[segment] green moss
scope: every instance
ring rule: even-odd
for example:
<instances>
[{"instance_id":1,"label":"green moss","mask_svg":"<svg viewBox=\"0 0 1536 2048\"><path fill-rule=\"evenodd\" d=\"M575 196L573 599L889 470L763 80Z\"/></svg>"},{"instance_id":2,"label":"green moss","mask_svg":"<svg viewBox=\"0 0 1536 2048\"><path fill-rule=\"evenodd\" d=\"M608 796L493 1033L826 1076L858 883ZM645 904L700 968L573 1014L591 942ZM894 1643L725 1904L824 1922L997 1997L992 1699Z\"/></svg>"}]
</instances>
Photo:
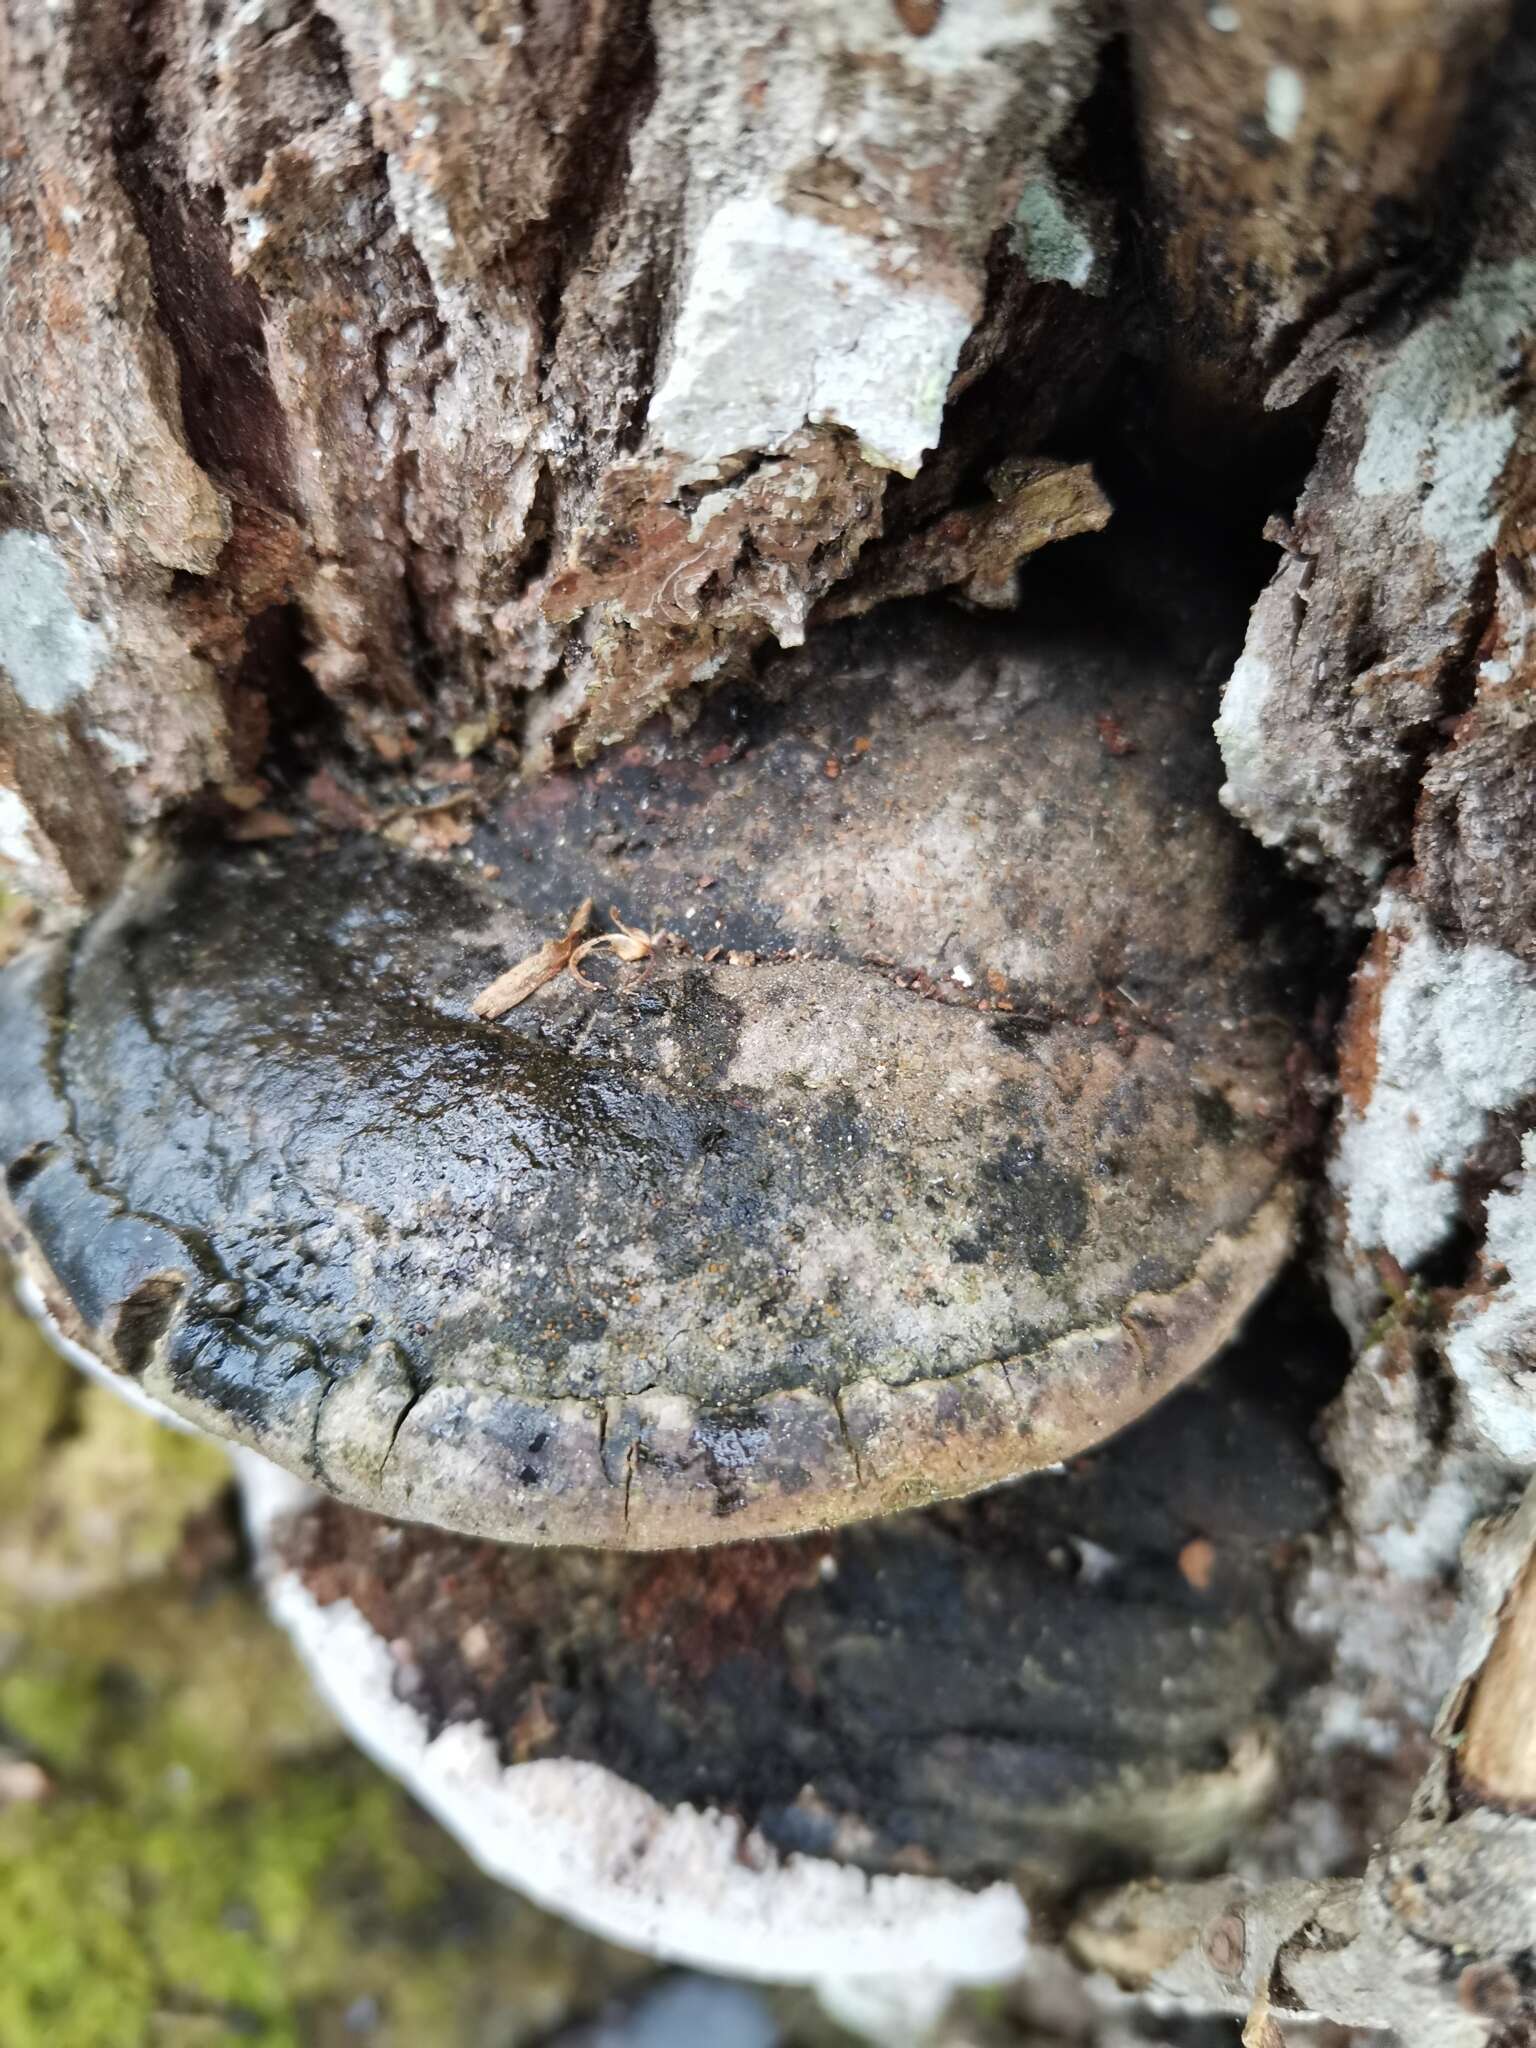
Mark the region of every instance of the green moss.
<instances>
[{"instance_id":1,"label":"green moss","mask_svg":"<svg viewBox=\"0 0 1536 2048\"><path fill-rule=\"evenodd\" d=\"M46 2042L68 2042L71 2048L121 2048L142 2038L154 1998L153 1965L136 1936L133 1921L131 1842L122 1816L23 1808L0 1815L0 2039L27 2048Z\"/></svg>"},{"instance_id":2,"label":"green moss","mask_svg":"<svg viewBox=\"0 0 1536 2048\"><path fill-rule=\"evenodd\" d=\"M162 1427L134 1411L107 1389L90 1384L54 1353L35 1326L0 1291L0 1397L8 1421L0 1456L0 1616L35 1603L70 1601L160 1575L180 1548L187 1519L212 1507L229 1488L228 1464L221 1450L209 1443Z\"/></svg>"},{"instance_id":3,"label":"green moss","mask_svg":"<svg viewBox=\"0 0 1536 2048\"><path fill-rule=\"evenodd\" d=\"M160 1429L62 1365L0 1295L0 1389L9 1425L0 1442L0 1750L39 1763L53 1786L45 1801L0 1806L0 2048L449 2048L511 2048L550 2031L643 1966L548 1919L475 1873L452 1843L344 1741L238 1571L227 1511L228 1465L214 1448Z\"/></svg>"},{"instance_id":4,"label":"green moss","mask_svg":"<svg viewBox=\"0 0 1536 2048\"><path fill-rule=\"evenodd\" d=\"M437 2041L514 2048L637 1967L480 1879L448 1840L340 1738L251 1597L235 1586L198 1598L165 1586L38 1614L0 1673L0 1741L40 1761L56 1784L48 1802L0 1810L0 2042L14 2048L190 2048L205 2041L299 2048L359 2041L385 2048Z\"/></svg>"},{"instance_id":5,"label":"green moss","mask_svg":"<svg viewBox=\"0 0 1536 2048\"><path fill-rule=\"evenodd\" d=\"M441 1857L423 1859L413 1848L397 1794L347 1758L280 1773L262 1799L187 1817L84 1802L73 1797L0 1815L0 2038L11 2048L138 2048L165 2012L202 2017L224 2037L284 2048L306 2041L310 2007L367 1997L387 2015L400 1975L413 1964L439 1978L435 2001L449 2020L462 1979L450 1956L410 1956L411 1942L389 1934L434 1902L445 1883ZM409 2004L424 2009L419 1985Z\"/></svg>"},{"instance_id":6,"label":"green moss","mask_svg":"<svg viewBox=\"0 0 1536 2048\"><path fill-rule=\"evenodd\" d=\"M513 2044L529 2039L625 1972L625 1964L458 1868L450 1846L358 1758L343 1757L281 1771L261 1799L190 1815L149 1814L64 1795L50 1804L0 1813L0 2039L10 2048L136 2048L159 2040L167 2017L202 2023L194 2038L292 2048L340 2037L342 2016L361 2007L372 2017L365 2036L377 2048L410 2048L424 2042Z\"/></svg>"},{"instance_id":7,"label":"green moss","mask_svg":"<svg viewBox=\"0 0 1536 2048\"><path fill-rule=\"evenodd\" d=\"M56 1673L24 1667L0 1674L0 1732L11 1746L19 1748L56 1771L83 1767L91 1755L93 1735L100 1715L93 1688L82 1687L77 1672Z\"/></svg>"},{"instance_id":8,"label":"green moss","mask_svg":"<svg viewBox=\"0 0 1536 2048\"><path fill-rule=\"evenodd\" d=\"M0 1500L11 1506L21 1495L36 1472L43 1447L65 1419L71 1403L77 1376L48 1346L41 1333L14 1304L7 1289L0 1284L0 1392L5 1400L6 1427L0 1434Z\"/></svg>"}]
</instances>

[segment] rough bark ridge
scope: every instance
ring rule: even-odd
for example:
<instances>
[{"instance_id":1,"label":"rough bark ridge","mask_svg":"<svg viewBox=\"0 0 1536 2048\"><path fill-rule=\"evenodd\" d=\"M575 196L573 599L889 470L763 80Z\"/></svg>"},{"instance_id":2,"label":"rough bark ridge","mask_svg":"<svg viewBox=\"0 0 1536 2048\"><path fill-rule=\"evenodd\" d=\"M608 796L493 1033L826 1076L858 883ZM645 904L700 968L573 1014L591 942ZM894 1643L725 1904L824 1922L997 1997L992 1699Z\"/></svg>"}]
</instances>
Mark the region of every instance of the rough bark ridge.
<instances>
[{"instance_id":1,"label":"rough bark ridge","mask_svg":"<svg viewBox=\"0 0 1536 2048\"><path fill-rule=\"evenodd\" d=\"M1295 1620L1330 1643L1335 1701L1315 1726L1314 1754L1421 1755L1424 1775L1403 1819L1372 1851L1361 1877L1325 1857L1247 1850L1229 1878L1203 1888L1128 1889L1087 1910L1072 1934L1078 1956L1127 1984L1245 2013L1249 2048L1276 2048L1304 2015L1390 2032L1409 2048L1530 2039L1530 1933L1536 1922L1536 1751L1531 1740L1533 1499L1525 1483L1536 1455L1536 1265L1531 1256L1536 1029L1532 907L1531 541L1536 269L1532 55L1528 22L1500 55L1501 92L1484 93L1471 182L1452 203L1429 260L1375 281L1318 322L1268 390L1275 408L1326 381L1332 392L1318 457L1293 513L1270 523L1283 560L1257 605L1218 720L1232 809L1320 884L1335 914L1369 931L1340 1033L1337 1118L1323 1206L1334 1305L1356 1340L1357 1363L1329 1419L1328 1449L1345 1482L1340 1523L1316 1557Z\"/></svg>"},{"instance_id":2,"label":"rough bark ridge","mask_svg":"<svg viewBox=\"0 0 1536 2048\"><path fill-rule=\"evenodd\" d=\"M1453 1686L1436 1723L1434 1756L1407 1817L1373 1852L1362 1877L1269 1882L1242 1875L1194 1885L1131 1886L1095 1901L1070 1929L1069 1943L1083 1964L1108 1971L1122 1984L1245 2015L1244 2048L1283 2048L1291 2022L1321 2018L1364 2029L1387 2029L1402 2048L1521 2048L1531 2029L1530 1945L1536 1889L1536 1755L1530 1735L1533 1582L1536 1578L1536 1492L1528 1492L1519 1509L1467 1547L1467 1605Z\"/></svg>"},{"instance_id":3,"label":"rough bark ridge","mask_svg":"<svg viewBox=\"0 0 1536 2048\"><path fill-rule=\"evenodd\" d=\"M1104 314L1070 286L1093 282L1095 252L1059 197L1047 154L1089 89L1103 28L1094 6L680 4L337 6L14 3L0 56L9 128L0 192L9 256L1 456L10 489L0 573L0 660L8 674L6 846L90 894L117 866L124 834L190 794L249 776L301 658L365 751L394 762L451 730L465 747L520 730L530 759L623 737L668 696L705 684L766 635L794 643L815 600L847 575L939 438L945 401L998 364L988 460L1037 446L1067 388L1080 398ZM987 488L955 460L911 496L907 527ZM1005 562L992 572L993 603L1011 598Z\"/></svg>"}]
</instances>

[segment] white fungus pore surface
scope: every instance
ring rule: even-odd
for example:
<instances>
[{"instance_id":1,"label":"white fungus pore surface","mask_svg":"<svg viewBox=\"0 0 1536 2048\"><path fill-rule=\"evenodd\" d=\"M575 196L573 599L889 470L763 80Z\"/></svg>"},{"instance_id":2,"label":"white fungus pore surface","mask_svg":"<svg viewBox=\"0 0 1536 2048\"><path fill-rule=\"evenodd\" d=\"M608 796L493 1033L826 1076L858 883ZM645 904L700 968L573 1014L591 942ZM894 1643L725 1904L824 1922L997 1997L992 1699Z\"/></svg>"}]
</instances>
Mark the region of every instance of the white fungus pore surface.
<instances>
[{"instance_id":1,"label":"white fungus pore surface","mask_svg":"<svg viewBox=\"0 0 1536 2048\"><path fill-rule=\"evenodd\" d=\"M319 1606L295 1574L273 1569L266 1583L271 1610L293 1639L319 1688L359 1746L410 1789L489 1875L603 1937L661 1959L768 1981L797 1982L898 1973L964 1982L997 1981L1017 1973L1026 1959L1028 1913L1016 1888L999 1882L974 1893L941 1879L867 1874L817 1857L782 1857L734 1818L685 1806L670 1810L598 1764L560 1759L503 1766L491 1736L481 1723L452 1723L432 1738L423 1717L394 1694L395 1666L387 1646L350 1602Z\"/></svg>"}]
</instances>

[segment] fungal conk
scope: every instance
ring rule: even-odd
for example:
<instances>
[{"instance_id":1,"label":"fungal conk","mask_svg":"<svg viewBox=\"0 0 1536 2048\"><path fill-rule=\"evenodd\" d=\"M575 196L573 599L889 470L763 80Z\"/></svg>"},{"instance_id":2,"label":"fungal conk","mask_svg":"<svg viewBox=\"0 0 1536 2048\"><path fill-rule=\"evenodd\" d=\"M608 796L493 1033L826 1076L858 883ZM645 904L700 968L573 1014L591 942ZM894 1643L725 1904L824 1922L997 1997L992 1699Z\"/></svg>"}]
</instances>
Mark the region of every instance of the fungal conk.
<instances>
[{"instance_id":1,"label":"fungal conk","mask_svg":"<svg viewBox=\"0 0 1536 2048\"><path fill-rule=\"evenodd\" d=\"M1285 964L1255 924L1252 857L1220 810L1208 711L1178 665L1130 651L909 613L815 637L749 697L716 700L687 734L659 730L586 770L503 793L458 860L426 860L380 838L297 838L144 871L73 940L34 947L0 975L4 1231L64 1332L163 1405L364 1507L501 1540L644 1548L789 1534L969 1491L1060 1460L1120 1427L1199 1366L1234 1329L1288 1249ZM639 939L556 968L494 1022L471 1006L505 970L561 940L588 897Z\"/></svg>"},{"instance_id":2,"label":"fungal conk","mask_svg":"<svg viewBox=\"0 0 1536 2048\"><path fill-rule=\"evenodd\" d=\"M1114 1443L1022 1488L798 1538L641 1557L489 1544L379 1519L314 1496L304 1505L247 1494L255 1552L272 1608L352 1736L435 1812L488 1871L612 1939L674 1961L787 1981L924 1973L986 1981L1021 1969L1027 1921L1088 1884L1152 1867L1167 1876L1203 1869L1268 1806L1281 1779L1284 1717L1304 1712L1314 1667L1279 1625L1289 1559L1327 1513L1329 1488L1291 1368L1296 1333L1268 1326Z\"/></svg>"}]
</instances>

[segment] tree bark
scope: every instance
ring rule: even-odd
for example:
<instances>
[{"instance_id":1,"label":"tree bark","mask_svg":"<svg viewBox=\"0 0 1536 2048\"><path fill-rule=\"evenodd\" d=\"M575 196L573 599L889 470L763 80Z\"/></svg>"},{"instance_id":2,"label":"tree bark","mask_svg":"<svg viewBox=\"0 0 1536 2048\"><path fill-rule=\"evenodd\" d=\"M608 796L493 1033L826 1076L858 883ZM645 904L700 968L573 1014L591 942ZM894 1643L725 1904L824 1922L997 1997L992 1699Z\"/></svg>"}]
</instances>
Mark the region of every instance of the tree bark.
<instances>
[{"instance_id":1,"label":"tree bark","mask_svg":"<svg viewBox=\"0 0 1536 2048\"><path fill-rule=\"evenodd\" d=\"M1023 194L1060 213L1047 155L1088 93L1105 29L1096 9L827 7L665 5L378 7L35 6L19 0L0 48L9 126L0 206L10 253L4 393L14 635L66 654L41 682L11 659L12 840L86 895L111 878L131 832L187 798L251 776L302 675L324 692L362 755L398 763L443 734L505 735L531 763L624 737L659 703L712 681L763 639L797 640L808 612L908 501L907 530L956 497L957 467L909 485L938 441L946 395L982 382L1007 424L986 438L989 463L1040 444L1065 398L1083 398L1105 311L1058 279L1014 219Z\"/></svg>"},{"instance_id":2,"label":"tree bark","mask_svg":"<svg viewBox=\"0 0 1536 2048\"><path fill-rule=\"evenodd\" d=\"M1530 1474L1536 1466L1536 580L1536 22L1501 0L658 0L220 1L3 0L0 55L0 857L57 922L105 900L139 855L192 828L247 842L309 826L380 833L425 856L459 854L462 816L672 717L831 619L937 592L958 606L1168 609L1223 676L1224 800L1323 918L1315 1073L1297 1057L1294 1116L1311 1165L1317 1268L1354 1357L1323 1430L1340 1497L1288 1587L1285 1629L1328 1661L1296 1724L1309 1756L1221 1876L1076 1900L1075 1954L1130 1986L1246 2015L1249 2048L1274 2048L1301 2015L1394 2029L1408 2048L1529 2038L1535 1888ZM1370 1854L1349 1773L1365 1757L1382 1844ZM1108 753L1136 741L1100 718Z\"/></svg>"}]
</instances>

